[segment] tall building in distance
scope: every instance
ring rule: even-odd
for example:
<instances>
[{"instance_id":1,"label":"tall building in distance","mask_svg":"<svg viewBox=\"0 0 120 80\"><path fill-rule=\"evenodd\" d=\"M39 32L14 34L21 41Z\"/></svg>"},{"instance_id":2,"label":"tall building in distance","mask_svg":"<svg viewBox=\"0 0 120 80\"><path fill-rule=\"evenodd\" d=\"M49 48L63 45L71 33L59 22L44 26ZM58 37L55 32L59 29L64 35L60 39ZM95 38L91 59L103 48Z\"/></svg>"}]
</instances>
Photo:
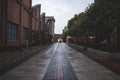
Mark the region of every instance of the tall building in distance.
<instances>
[{"instance_id":1,"label":"tall building in distance","mask_svg":"<svg viewBox=\"0 0 120 80\"><path fill-rule=\"evenodd\" d=\"M53 16L46 16L45 19L46 28L46 32L52 35L53 36L54 36L54 32L55 24L55 20Z\"/></svg>"}]
</instances>

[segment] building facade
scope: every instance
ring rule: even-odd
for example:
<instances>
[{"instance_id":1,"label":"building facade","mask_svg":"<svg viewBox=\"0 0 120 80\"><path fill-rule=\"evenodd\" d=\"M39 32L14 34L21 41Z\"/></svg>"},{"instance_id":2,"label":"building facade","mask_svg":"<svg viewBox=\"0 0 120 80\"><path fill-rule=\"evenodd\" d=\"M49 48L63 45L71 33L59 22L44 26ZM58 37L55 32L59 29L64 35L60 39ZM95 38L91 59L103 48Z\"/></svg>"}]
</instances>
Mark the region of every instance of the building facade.
<instances>
[{"instance_id":1,"label":"building facade","mask_svg":"<svg viewBox=\"0 0 120 80\"><path fill-rule=\"evenodd\" d=\"M34 6L32 6L32 0L0 0L0 45L19 45L17 46L24 44L30 44L34 43L35 39L34 41L34 36L35 32L43 30L47 32L44 33L48 32L52 35L54 35L54 26L55 28L54 24L55 20L54 17L47 17L47 19L44 12L41 16L41 6L42 5L38 4Z\"/></svg>"},{"instance_id":2,"label":"building facade","mask_svg":"<svg viewBox=\"0 0 120 80\"><path fill-rule=\"evenodd\" d=\"M48 33L52 35L53 36L54 36L54 32L55 24L55 20L53 16L46 16L45 19L46 31Z\"/></svg>"},{"instance_id":3,"label":"building facade","mask_svg":"<svg viewBox=\"0 0 120 80\"><path fill-rule=\"evenodd\" d=\"M58 42L58 39L61 39L59 38L63 39L63 35L61 34L54 34L54 42Z\"/></svg>"},{"instance_id":4,"label":"building facade","mask_svg":"<svg viewBox=\"0 0 120 80\"><path fill-rule=\"evenodd\" d=\"M40 15L41 11L41 5L39 4L32 7L32 0L0 0L0 44L3 45L19 45L28 43L32 43L33 36L32 35L35 31L39 31L41 28L41 19Z\"/></svg>"},{"instance_id":5,"label":"building facade","mask_svg":"<svg viewBox=\"0 0 120 80\"><path fill-rule=\"evenodd\" d=\"M30 30L30 12L32 1L33 0L1 0L1 3L2 5L0 10L2 10L1 13L1 17L2 15L1 20L1 34L0 32L1 39L0 37L1 41L0 41L3 45L5 44L12 45L10 44L14 45L14 44L16 45L23 44L24 40L29 40L27 39L31 36L27 35L31 32L29 32Z\"/></svg>"},{"instance_id":6,"label":"building facade","mask_svg":"<svg viewBox=\"0 0 120 80\"><path fill-rule=\"evenodd\" d=\"M41 16L41 22L42 30L45 30L45 25L46 27L45 22L45 15L46 17L45 13L42 13Z\"/></svg>"},{"instance_id":7,"label":"building facade","mask_svg":"<svg viewBox=\"0 0 120 80\"><path fill-rule=\"evenodd\" d=\"M42 29L41 22L41 15L40 17L41 11L41 6L42 5L38 4L32 7L32 18L31 16L32 20L31 22L32 30L31 28L32 32L32 37L31 35L32 39L32 42L34 42L34 34L36 31L40 31Z\"/></svg>"}]
</instances>

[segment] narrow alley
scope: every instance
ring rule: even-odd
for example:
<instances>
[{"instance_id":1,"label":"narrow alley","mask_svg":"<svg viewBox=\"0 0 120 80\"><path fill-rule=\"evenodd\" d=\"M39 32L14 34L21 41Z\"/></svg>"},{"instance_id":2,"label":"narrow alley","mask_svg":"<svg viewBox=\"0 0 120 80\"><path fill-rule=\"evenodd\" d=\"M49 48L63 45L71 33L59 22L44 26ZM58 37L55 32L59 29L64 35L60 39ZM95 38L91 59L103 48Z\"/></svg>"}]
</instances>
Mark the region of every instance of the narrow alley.
<instances>
[{"instance_id":1,"label":"narrow alley","mask_svg":"<svg viewBox=\"0 0 120 80\"><path fill-rule=\"evenodd\" d=\"M1 76L0 75L0 80L120 80L120 76L114 73L108 69L104 67L92 60L85 56L79 52L68 46L67 44L63 43L55 43L52 45L47 49L40 52L36 55L24 62L5 74Z\"/></svg>"}]
</instances>

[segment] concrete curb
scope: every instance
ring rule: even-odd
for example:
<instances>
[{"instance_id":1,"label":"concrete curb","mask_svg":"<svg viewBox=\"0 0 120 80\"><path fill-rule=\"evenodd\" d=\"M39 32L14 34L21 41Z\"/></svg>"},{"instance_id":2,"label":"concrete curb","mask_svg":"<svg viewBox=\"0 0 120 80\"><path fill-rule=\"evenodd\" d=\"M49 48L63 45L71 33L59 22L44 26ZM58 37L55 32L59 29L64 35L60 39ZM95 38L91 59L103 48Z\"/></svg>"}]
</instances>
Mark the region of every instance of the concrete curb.
<instances>
[{"instance_id":1,"label":"concrete curb","mask_svg":"<svg viewBox=\"0 0 120 80\"><path fill-rule=\"evenodd\" d=\"M110 53L98 50L90 48L87 48L79 45L68 43L69 46L80 52L88 57L92 59L98 63L106 67L117 74L120 75L120 53Z\"/></svg>"},{"instance_id":2,"label":"concrete curb","mask_svg":"<svg viewBox=\"0 0 120 80\"><path fill-rule=\"evenodd\" d=\"M98 50L90 48L87 48L79 45L68 43L69 46L73 47L77 50L83 53L84 54L85 54L91 57L99 57L104 58L108 60L116 60L120 61L120 53L111 53Z\"/></svg>"}]
</instances>

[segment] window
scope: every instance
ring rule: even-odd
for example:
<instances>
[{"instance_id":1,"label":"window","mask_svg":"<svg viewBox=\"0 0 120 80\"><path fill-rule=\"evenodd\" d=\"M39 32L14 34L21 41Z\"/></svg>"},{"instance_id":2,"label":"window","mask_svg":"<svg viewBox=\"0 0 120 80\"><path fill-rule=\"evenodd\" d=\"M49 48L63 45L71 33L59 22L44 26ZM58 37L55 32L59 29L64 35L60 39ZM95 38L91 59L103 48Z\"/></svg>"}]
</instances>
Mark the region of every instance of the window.
<instances>
[{"instance_id":1,"label":"window","mask_svg":"<svg viewBox=\"0 0 120 80\"><path fill-rule=\"evenodd\" d=\"M27 28L24 28L23 26L22 31L22 38L23 40L27 40Z\"/></svg>"},{"instance_id":2,"label":"window","mask_svg":"<svg viewBox=\"0 0 120 80\"><path fill-rule=\"evenodd\" d=\"M12 23L8 22L7 25L7 40L17 40L18 38L18 29L17 25L16 25Z\"/></svg>"}]
</instances>

